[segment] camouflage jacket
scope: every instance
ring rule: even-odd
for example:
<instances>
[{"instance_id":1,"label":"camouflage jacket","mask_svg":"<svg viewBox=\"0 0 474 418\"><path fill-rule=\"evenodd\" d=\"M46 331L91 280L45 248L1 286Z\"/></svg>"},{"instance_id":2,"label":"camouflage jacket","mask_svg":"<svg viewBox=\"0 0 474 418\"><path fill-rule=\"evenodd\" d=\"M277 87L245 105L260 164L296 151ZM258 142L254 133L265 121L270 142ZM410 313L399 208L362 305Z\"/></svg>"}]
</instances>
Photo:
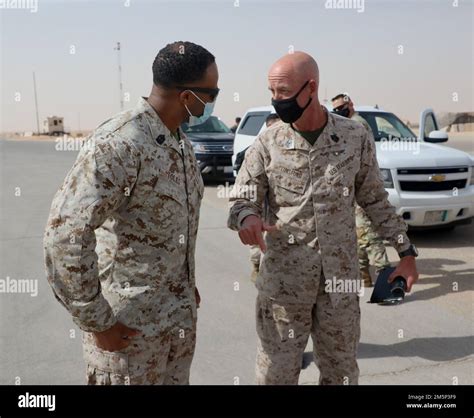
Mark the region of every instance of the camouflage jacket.
<instances>
[{"instance_id":1,"label":"camouflage jacket","mask_svg":"<svg viewBox=\"0 0 474 418\"><path fill-rule=\"evenodd\" d=\"M196 316L194 257L199 214L204 185L191 144L180 130L181 142L174 138L145 98L141 98L137 106L104 122L87 138L72 168L54 197L44 236L45 262L48 280L57 299L68 309L77 325L85 331L103 331L119 320L128 326L142 330L144 335L155 335L172 327L185 327L194 323Z\"/></svg>"},{"instance_id":2,"label":"camouflage jacket","mask_svg":"<svg viewBox=\"0 0 474 418\"><path fill-rule=\"evenodd\" d=\"M258 136L247 152L230 200L230 212L227 225L234 230L239 230L243 219L250 214L261 215L263 200L268 197L268 223L277 225L278 231L266 234L267 251L264 255L256 285L260 292L269 297L288 302L314 303L317 295L317 281L323 271L325 279L359 279L355 219L355 201L363 208L371 219L376 230L399 251L407 249L410 243L406 234L407 226L388 201L376 158L373 136L359 123L328 112L328 123L313 147L289 125L281 122L275 124ZM338 303L340 295L330 294L334 304Z\"/></svg>"}]
</instances>

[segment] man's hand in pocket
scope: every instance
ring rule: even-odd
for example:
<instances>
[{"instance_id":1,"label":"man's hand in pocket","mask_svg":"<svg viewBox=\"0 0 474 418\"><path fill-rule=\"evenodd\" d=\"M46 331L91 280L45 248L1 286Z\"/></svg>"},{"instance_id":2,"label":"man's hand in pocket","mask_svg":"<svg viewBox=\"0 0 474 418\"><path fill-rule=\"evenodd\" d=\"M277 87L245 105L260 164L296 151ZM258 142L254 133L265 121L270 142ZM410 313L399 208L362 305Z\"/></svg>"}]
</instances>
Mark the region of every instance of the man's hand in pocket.
<instances>
[{"instance_id":1,"label":"man's hand in pocket","mask_svg":"<svg viewBox=\"0 0 474 418\"><path fill-rule=\"evenodd\" d=\"M100 332L93 332L97 347L106 351L114 352L115 351L119 351L127 347L130 343L132 337L140 334L140 331L130 328L123 324L118 322L110 328L104 331Z\"/></svg>"}]
</instances>

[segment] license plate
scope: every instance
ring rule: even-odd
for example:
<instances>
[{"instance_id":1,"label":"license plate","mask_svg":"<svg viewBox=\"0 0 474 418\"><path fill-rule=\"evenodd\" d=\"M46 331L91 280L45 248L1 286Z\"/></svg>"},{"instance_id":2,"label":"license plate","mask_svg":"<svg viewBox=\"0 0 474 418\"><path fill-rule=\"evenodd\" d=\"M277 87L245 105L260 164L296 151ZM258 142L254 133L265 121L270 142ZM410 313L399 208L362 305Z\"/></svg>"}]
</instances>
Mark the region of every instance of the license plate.
<instances>
[{"instance_id":1,"label":"license plate","mask_svg":"<svg viewBox=\"0 0 474 418\"><path fill-rule=\"evenodd\" d=\"M438 211L429 211L425 213L424 222L424 224L430 224L438 222L443 222L446 220L447 216L447 210L440 210Z\"/></svg>"}]
</instances>

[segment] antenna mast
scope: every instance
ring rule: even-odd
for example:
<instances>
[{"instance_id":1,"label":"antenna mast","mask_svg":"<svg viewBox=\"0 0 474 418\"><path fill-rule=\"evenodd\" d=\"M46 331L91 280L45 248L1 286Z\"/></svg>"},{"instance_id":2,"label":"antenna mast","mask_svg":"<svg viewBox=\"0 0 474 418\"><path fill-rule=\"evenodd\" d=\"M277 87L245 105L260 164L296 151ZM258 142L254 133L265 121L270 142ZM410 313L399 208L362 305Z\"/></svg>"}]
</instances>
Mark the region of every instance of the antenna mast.
<instances>
[{"instance_id":1,"label":"antenna mast","mask_svg":"<svg viewBox=\"0 0 474 418\"><path fill-rule=\"evenodd\" d=\"M122 111L124 110L123 93L122 75L121 56L121 46L120 42L117 42L117 46L113 49L117 50L118 62L118 67L119 83L120 103L120 110Z\"/></svg>"}]
</instances>

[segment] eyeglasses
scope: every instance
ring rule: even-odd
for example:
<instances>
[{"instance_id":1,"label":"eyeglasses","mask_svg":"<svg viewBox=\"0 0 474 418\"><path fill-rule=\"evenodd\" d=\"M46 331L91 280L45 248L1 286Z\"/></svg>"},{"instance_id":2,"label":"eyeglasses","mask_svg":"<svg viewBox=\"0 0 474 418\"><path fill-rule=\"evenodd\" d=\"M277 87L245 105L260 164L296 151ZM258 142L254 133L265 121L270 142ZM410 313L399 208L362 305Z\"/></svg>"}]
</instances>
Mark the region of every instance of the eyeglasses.
<instances>
[{"instance_id":1,"label":"eyeglasses","mask_svg":"<svg viewBox=\"0 0 474 418\"><path fill-rule=\"evenodd\" d=\"M218 95L221 89L217 88L213 88L197 87L176 86L175 87L175 88L181 91L190 90L190 91L204 93L209 95L212 101L214 101Z\"/></svg>"}]
</instances>

